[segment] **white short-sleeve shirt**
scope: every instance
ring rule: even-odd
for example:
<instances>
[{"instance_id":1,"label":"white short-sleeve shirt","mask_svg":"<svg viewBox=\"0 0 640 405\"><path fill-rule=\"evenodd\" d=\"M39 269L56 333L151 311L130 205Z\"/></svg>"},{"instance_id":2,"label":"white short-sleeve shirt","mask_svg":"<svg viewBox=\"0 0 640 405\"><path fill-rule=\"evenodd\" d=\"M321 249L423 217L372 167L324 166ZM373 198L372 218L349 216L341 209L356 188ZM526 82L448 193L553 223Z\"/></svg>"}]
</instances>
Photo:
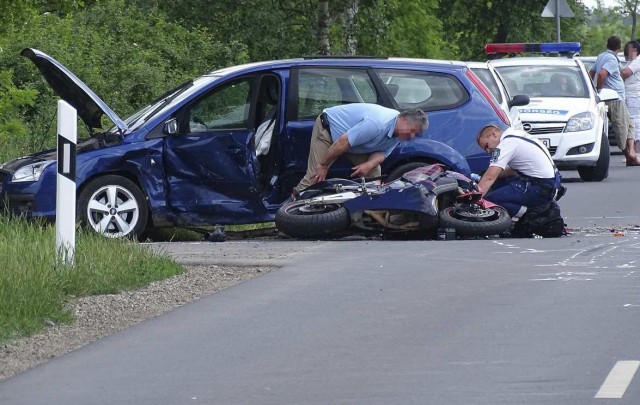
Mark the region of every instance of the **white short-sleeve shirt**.
<instances>
[{"instance_id":1,"label":"white short-sleeve shirt","mask_svg":"<svg viewBox=\"0 0 640 405\"><path fill-rule=\"evenodd\" d=\"M502 134L501 139L497 147L492 152L492 156L490 162L490 166L495 166L505 169L507 166L527 176L542 179L552 179L555 175L555 168L546 147L538 140L529 136L523 131L508 129Z\"/></svg>"},{"instance_id":2,"label":"white short-sleeve shirt","mask_svg":"<svg viewBox=\"0 0 640 405\"><path fill-rule=\"evenodd\" d=\"M626 97L640 98L640 57L637 57L626 66L628 68L634 73L624 80L625 87Z\"/></svg>"}]
</instances>

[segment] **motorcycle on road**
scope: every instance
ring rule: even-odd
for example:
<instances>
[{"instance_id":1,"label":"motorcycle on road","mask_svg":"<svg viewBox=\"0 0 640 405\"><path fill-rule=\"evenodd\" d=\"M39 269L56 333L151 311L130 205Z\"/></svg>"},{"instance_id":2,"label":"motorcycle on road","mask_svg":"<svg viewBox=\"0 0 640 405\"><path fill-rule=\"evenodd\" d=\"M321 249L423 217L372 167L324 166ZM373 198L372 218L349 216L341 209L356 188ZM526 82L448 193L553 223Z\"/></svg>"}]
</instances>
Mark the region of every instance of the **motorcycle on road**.
<instances>
[{"instance_id":1,"label":"motorcycle on road","mask_svg":"<svg viewBox=\"0 0 640 405\"><path fill-rule=\"evenodd\" d=\"M457 237L480 237L498 235L511 229L512 221L506 209L484 200L475 182L458 172L447 170L441 165L430 165L417 168L404 174L400 179L381 185L374 182L360 182L343 179L331 179L315 184L301 192L296 200L285 203L276 213L275 224L279 231L293 238L308 239L340 237L353 233L371 233L420 238L436 238L440 229L450 235L453 231Z\"/></svg>"}]
</instances>

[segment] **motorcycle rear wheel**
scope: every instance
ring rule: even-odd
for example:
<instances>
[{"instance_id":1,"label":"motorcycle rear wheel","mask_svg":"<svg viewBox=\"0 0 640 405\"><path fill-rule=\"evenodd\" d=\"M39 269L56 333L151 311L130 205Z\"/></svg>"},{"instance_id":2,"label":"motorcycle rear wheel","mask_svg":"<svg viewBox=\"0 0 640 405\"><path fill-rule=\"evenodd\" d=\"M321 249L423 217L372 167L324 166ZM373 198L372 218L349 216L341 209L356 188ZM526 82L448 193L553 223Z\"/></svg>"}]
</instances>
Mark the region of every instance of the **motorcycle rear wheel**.
<instances>
[{"instance_id":1,"label":"motorcycle rear wheel","mask_svg":"<svg viewBox=\"0 0 640 405\"><path fill-rule=\"evenodd\" d=\"M312 205L303 200L286 203L276 212L275 222L277 229L281 232L293 238L308 239L335 236L349 227L351 223L350 215L347 209L339 204L332 204Z\"/></svg>"},{"instance_id":2,"label":"motorcycle rear wheel","mask_svg":"<svg viewBox=\"0 0 640 405\"><path fill-rule=\"evenodd\" d=\"M439 218L440 226L444 228L455 228L456 235L469 237L476 236L486 236L497 235L509 231L512 227L512 221L508 213L504 208L497 206L485 209L471 205L465 205L461 206L454 206L448 207L440 211Z\"/></svg>"}]
</instances>

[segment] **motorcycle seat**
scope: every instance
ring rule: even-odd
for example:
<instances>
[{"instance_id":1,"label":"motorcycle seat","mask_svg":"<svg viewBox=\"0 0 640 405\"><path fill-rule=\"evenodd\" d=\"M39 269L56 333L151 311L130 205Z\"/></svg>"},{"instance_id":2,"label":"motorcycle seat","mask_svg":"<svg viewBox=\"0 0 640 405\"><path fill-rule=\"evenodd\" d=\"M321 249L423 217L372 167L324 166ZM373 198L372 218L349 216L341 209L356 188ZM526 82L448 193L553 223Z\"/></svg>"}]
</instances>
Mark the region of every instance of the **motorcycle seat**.
<instances>
[{"instance_id":1,"label":"motorcycle seat","mask_svg":"<svg viewBox=\"0 0 640 405\"><path fill-rule=\"evenodd\" d=\"M457 179L449 177L442 177L438 179L435 182L437 186L441 186L455 184L457 187L458 183Z\"/></svg>"},{"instance_id":2,"label":"motorcycle seat","mask_svg":"<svg viewBox=\"0 0 640 405\"><path fill-rule=\"evenodd\" d=\"M458 189L458 182L456 179L448 177L441 177L435 181L435 186L432 191L437 195L447 192L454 191Z\"/></svg>"}]
</instances>

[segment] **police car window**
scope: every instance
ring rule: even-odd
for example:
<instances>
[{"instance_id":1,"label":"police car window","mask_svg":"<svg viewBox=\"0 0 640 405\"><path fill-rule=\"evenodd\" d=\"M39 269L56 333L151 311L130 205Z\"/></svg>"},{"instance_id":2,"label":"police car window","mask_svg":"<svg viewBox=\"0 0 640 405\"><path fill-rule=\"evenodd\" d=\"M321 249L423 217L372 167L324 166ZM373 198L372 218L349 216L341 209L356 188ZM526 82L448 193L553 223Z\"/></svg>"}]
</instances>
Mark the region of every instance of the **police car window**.
<instances>
[{"instance_id":1,"label":"police car window","mask_svg":"<svg viewBox=\"0 0 640 405\"><path fill-rule=\"evenodd\" d=\"M189 132L205 132L218 129L247 129L249 125L250 97L251 83L254 79L243 79L223 86L210 93L189 109L188 114Z\"/></svg>"},{"instance_id":2,"label":"police car window","mask_svg":"<svg viewBox=\"0 0 640 405\"><path fill-rule=\"evenodd\" d=\"M469 97L468 93L456 77L452 75L432 72L400 70L381 69L376 71L394 99L399 109L418 108L425 110L437 110L453 108L467 101Z\"/></svg>"},{"instance_id":3,"label":"police car window","mask_svg":"<svg viewBox=\"0 0 640 405\"><path fill-rule=\"evenodd\" d=\"M510 94L524 94L530 97L589 97L585 81L581 70L576 66L503 66L497 68L507 87Z\"/></svg>"},{"instance_id":4,"label":"police car window","mask_svg":"<svg viewBox=\"0 0 640 405\"><path fill-rule=\"evenodd\" d=\"M299 70L298 85L298 118L316 118L325 108L337 105L361 102L370 103L376 103L378 98L373 84L369 75L365 70L357 69L327 68L310 68Z\"/></svg>"},{"instance_id":5,"label":"police car window","mask_svg":"<svg viewBox=\"0 0 640 405\"><path fill-rule=\"evenodd\" d=\"M490 91L499 103L503 103L503 99L499 89L494 77L488 69L472 68L471 70L476 74Z\"/></svg>"}]
</instances>

